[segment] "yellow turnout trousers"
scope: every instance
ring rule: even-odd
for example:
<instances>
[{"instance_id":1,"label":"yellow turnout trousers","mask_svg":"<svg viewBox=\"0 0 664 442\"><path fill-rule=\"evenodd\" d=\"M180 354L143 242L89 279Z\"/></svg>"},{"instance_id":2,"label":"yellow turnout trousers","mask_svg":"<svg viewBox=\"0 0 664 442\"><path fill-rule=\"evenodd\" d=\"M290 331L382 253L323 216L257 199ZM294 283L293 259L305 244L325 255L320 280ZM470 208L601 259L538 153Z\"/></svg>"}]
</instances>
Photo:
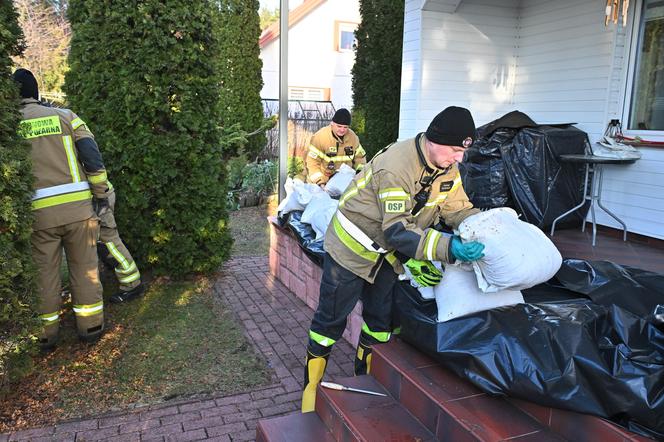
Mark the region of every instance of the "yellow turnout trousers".
<instances>
[{"instance_id":1,"label":"yellow turnout trousers","mask_svg":"<svg viewBox=\"0 0 664 442\"><path fill-rule=\"evenodd\" d=\"M53 344L57 338L62 307L60 270L62 259L62 248L64 248L68 266L73 310L75 315L78 333L81 338L91 339L103 333L103 306L102 289L99 278L97 252L96 244L99 230L99 221L94 217L85 220L50 228L34 231L31 238L33 258L39 273L38 281L40 294L39 313L43 326L40 342L45 345Z\"/></svg>"},{"instance_id":2,"label":"yellow turnout trousers","mask_svg":"<svg viewBox=\"0 0 664 442\"><path fill-rule=\"evenodd\" d=\"M112 260L116 278L119 283L119 287L120 291L128 291L138 286L141 282L140 273L135 262L130 253L120 238L112 209L106 211L100 215L101 220L99 241L103 244L104 252Z\"/></svg>"}]
</instances>

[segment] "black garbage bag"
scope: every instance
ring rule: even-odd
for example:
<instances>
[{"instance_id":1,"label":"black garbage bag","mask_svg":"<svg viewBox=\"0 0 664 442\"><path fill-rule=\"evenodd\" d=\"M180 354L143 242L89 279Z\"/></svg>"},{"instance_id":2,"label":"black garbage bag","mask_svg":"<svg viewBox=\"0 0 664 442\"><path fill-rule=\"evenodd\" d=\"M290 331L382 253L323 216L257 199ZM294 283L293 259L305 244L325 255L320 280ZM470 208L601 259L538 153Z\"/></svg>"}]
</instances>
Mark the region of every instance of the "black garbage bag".
<instances>
[{"instance_id":1,"label":"black garbage bag","mask_svg":"<svg viewBox=\"0 0 664 442\"><path fill-rule=\"evenodd\" d=\"M524 292L524 299L543 301L549 293L554 302L528 303L476 313L442 323L436 323L437 314L435 301L422 299L417 291L405 283L399 283L396 289L396 308L401 322L403 339L436 359L442 364L488 393L516 397L543 405L596 415L610 420L638 433L657 438L664 438L664 333L655 323L635 312L654 312L664 303L664 276L639 270L589 261L567 260L553 282ZM617 295L616 287L621 287L622 295Z\"/></svg>"},{"instance_id":2,"label":"black garbage bag","mask_svg":"<svg viewBox=\"0 0 664 442\"><path fill-rule=\"evenodd\" d=\"M514 203L511 198L501 153L501 146L510 144L516 133L517 129L497 129L488 136L479 138L465 153L463 162L459 163L459 168L465 192L474 206L481 209L490 209L500 207L513 207Z\"/></svg>"},{"instance_id":3,"label":"black garbage bag","mask_svg":"<svg viewBox=\"0 0 664 442\"><path fill-rule=\"evenodd\" d=\"M501 148L510 145L518 130L525 127L537 127L536 123L525 114L515 110L504 115L498 119L478 128L478 138L466 152L463 161L459 164L459 168L464 186L464 190L475 207L483 209L490 209L500 207L514 207L505 174L505 169L502 158Z\"/></svg>"},{"instance_id":4,"label":"black garbage bag","mask_svg":"<svg viewBox=\"0 0 664 442\"><path fill-rule=\"evenodd\" d=\"M511 207L522 215L522 219L545 230L549 229L554 219L574 207L582 200L585 171L584 165L579 163L560 163L559 156L563 154L584 154L590 147L587 134L569 124L553 125L538 125L523 112L513 111L477 129L479 137L467 151L459 168L466 192L471 202L478 208L487 209L499 207ZM557 225L561 227L578 227L586 216L589 206L587 202L579 209L562 219Z\"/></svg>"},{"instance_id":5,"label":"black garbage bag","mask_svg":"<svg viewBox=\"0 0 664 442\"><path fill-rule=\"evenodd\" d=\"M322 267L324 257L326 253L323 246L324 238L316 239L316 234L310 224L300 222L303 211L292 211L284 216L279 218L279 221L282 226L287 226L295 235L300 246L308 257L315 263Z\"/></svg>"},{"instance_id":6,"label":"black garbage bag","mask_svg":"<svg viewBox=\"0 0 664 442\"><path fill-rule=\"evenodd\" d=\"M523 220L535 225L547 231L555 218L577 205L582 200L585 174L585 165L578 163L561 163L558 156L566 154L584 154L590 147L586 133L570 125L561 126L541 126L521 129L509 143L504 143L501 147L501 154L505 170L505 175L514 205L514 209L523 216ZM579 226L587 214L589 205L586 204L560 221L559 227L570 227Z\"/></svg>"}]
</instances>

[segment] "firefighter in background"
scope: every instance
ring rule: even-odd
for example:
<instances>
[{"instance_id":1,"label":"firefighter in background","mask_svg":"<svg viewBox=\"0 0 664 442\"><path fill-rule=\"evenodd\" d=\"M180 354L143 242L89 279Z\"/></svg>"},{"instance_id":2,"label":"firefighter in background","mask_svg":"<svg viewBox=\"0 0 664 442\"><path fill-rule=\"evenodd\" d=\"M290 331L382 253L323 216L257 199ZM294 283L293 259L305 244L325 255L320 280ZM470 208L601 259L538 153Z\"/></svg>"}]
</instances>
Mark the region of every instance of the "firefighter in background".
<instances>
[{"instance_id":1,"label":"firefighter in background","mask_svg":"<svg viewBox=\"0 0 664 442\"><path fill-rule=\"evenodd\" d=\"M17 69L12 77L20 86L22 120L20 124L20 134L31 143L31 160L35 178L32 205L34 220L31 241L33 258L38 270L39 306L39 316L43 325L38 341L43 350L56 346L61 310L61 287L60 268L64 246L68 266L73 306L79 338L91 342L97 340L104 331L102 288L99 279L96 243L99 232L99 220L93 209L92 197L97 197L99 208L107 204L108 181L101 155L92 134L81 119L71 110L48 107L40 104L37 80L29 70Z\"/></svg>"},{"instance_id":2,"label":"firefighter in background","mask_svg":"<svg viewBox=\"0 0 664 442\"><path fill-rule=\"evenodd\" d=\"M392 314L392 295L397 276L406 266L415 280L422 286L433 286L442 280L442 274L430 261L449 263L460 261L473 261L482 257L484 246L477 242L462 243L458 236L446 237L432 227L442 221L454 229L469 216L476 213L463 188L457 165L475 137L475 125L470 112L464 108L448 107L435 117L425 133L418 134L415 138L392 144L377 154L355 178L340 200L339 206L326 233L324 247L327 253L324 263L318 308L314 315L309 333L302 400L302 412L314 411L316 386L322 378L333 346L345 329L347 316L360 298L363 302L363 323L355 361L355 375L368 374L371 368L371 345L388 341L393 331Z\"/></svg>"},{"instance_id":3,"label":"firefighter in background","mask_svg":"<svg viewBox=\"0 0 664 442\"><path fill-rule=\"evenodd\" d=\"M342 165L346 164L358 172L366 165L366 153L361 145L357 136L349 127L351 123L351 114L346 108L340 108L335 113L329 126L320 129L313 135L309 144L306 158L307 182L324 186Z\"/></svg>"},{"instance_id":4,"label":"firefighter in background","mask_svg":"<svg viewBox=\"0 0 664 442\"><path fill-rule=\"evenodd\" d=\"M116 198L115 191L111 183L109 182L109 189L106 195L107 204L99 211L100 223L100 230L99 241L97 245L99 254L105 264L114 269L114 272L119 284L119 291L110 297L110 301L116 303L120 303L129 301L141 295L144 291L144 286L141 281L141 276L136 264L128 250L122 241L119 235L114 215L115 202Z\"/></svg>"}]
</instances>

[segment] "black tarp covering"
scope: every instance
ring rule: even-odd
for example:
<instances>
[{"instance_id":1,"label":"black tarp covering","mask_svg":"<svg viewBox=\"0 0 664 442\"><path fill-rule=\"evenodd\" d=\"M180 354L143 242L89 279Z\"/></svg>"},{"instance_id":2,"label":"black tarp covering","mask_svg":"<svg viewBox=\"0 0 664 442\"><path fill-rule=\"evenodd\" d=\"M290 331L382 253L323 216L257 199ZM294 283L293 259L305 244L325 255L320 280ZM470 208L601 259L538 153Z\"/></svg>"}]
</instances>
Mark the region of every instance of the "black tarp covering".
<instances>
[{"instance_id":1,"label":"black tarp covering","mask_svg":"<svg viewBox=\"0 0 664 442\"><path fill-rule=\"evenodd\" d=\"M464 189L475 206L479 208L514 207L505 173L505 168L501 154L501 145L509 144L516 134L517 130L513 129L498 129L489 137L481 137L467 150L463 162L458 166L461 172Z\"/></svg>"},{"instance_id":2,"label":"black tarp covering","mask_svg":"<svg viewBox=\"0 0 664 442\"><path fill-rule=\"evenodd\" d=\"M300 222L303 211L293 211L278 219L279 224L286 227L294 233L300 246L310 259L321 267L326 253L323 248L324 238L317 240L315 232L310 224Z\"/></svg>"},{"instance_id":3,"label":"black tarp covering","mask_svg":"<svg viewBox=\"0 0 664 442\"><path fill-rule=\"evenodd\" d=\"M570 125L538 126L525 114L514 111L478 129L479 137L467 151L463 161L459 166L465 190L474 206L484 209L500 207L512 207L522 215L522 219L545 230L549 228L555 218L575 206L582 200L585 168L582 164L562 163L557 159L564 154L582 154L591 148L586 133ZM585 217L588 209L587 205L564 218L558 225L562 227L578 226Z\"/></svg>"},{"instance_id":4,"label":"black tarp covering","mask_svg":"<svg viewBox=\"0 0 664 442\"><path fill-rule=\"evenodd\" d=\"M517 133L509 146L501 145L501 153L505 167L508 184L517 212L523 215L524 220L545 230L549 228L555 218L575 206L582 200L585 174L585 165L577 163L560 163L559 156L566 154L584 154L590 147L586 133L571 126L564 127L540 126L536 128L524 128ZM561 226L579 226L587 214L588 206L584 206L561 220Z\"/></svg>"},{"instance_id":5,"label":"black tarp covering","mask_svg":"<svg viewBox=\"0 0 664 442\"><path fill-rule=\"evenodd\" d=\"M447 367L488 393L511 396L548 406L592 414L609 419L633 431L664 440L664 325L656 316L664 304L664 276L611 263L568 259L564 261L561 270L552 281L523 292L526 303L477 313L443 323L436 323L437 314L435 301L422 299L417 291L404 282L398 285L395 299L402 326L402 337L412 345L431 355Z\"/></svg>"}]
</instances>

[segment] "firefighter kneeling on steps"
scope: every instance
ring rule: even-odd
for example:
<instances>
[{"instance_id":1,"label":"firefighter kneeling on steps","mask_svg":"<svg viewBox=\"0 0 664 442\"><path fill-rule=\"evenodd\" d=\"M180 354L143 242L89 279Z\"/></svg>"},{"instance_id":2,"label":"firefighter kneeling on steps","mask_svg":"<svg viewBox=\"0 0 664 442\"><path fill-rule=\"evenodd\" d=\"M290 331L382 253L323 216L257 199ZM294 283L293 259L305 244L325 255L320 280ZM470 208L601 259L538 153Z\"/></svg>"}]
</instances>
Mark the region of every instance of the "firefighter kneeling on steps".
<instances>
[{"instance_id":1,"label":"firefighter kneeling on steps","mask_svg":"<svg viewBox=\"0 0 664 442\"><path fill-rule=\"evenodd\" d=\"M96 243L99 232L99 220L93 210L92 197L103 199L108 189L106 173L98 147L85 123L70 110L47 107L40 102L37 81L30 71L20 68L12 75L20 88L22 120L20 124L20 134L30 142L33 173L35 178L32 205L34 220L31 241L33 258L38 270L39 314L43 327L39 339L40 347L45 350L52 348L56 345L61 311L61 288L60 269L63 246L67 258L73 305L79 338L90 342L98 339L104 331L102 288L99 279Z\"/></svg>"},{"instance_id":2,"label":"firefighter kneeling on steps","mask_svg":"<svg viewBox=\"0 0 664 442\"><path fill-rule=\"evenodd\" d=\"M478 212L470 202L463 188L457 165L475 137L475 125L469 110L457 107L448 107L434 118L425 133L418 134L415 138L392 144L377 154L355 178L340 200L339 207L327 231L324 246L327 253L324 263L318 308L314 315L309 333L302 403L302 412L314 411L317 384L322 379L333 344L342 336L348 316L360 298L363 302L363 323L355 361L355 375L368 374L371 368L371 345L389 341L392 331L392 295L397 276L406 267L421 286L431 286L439 283L443 275L430 261L472 261L482 258L484 246L477 242L462 243L458 237L446 237L432 227L441 220L454 229L466 218Z\"/></svg>"}]
</instances>

